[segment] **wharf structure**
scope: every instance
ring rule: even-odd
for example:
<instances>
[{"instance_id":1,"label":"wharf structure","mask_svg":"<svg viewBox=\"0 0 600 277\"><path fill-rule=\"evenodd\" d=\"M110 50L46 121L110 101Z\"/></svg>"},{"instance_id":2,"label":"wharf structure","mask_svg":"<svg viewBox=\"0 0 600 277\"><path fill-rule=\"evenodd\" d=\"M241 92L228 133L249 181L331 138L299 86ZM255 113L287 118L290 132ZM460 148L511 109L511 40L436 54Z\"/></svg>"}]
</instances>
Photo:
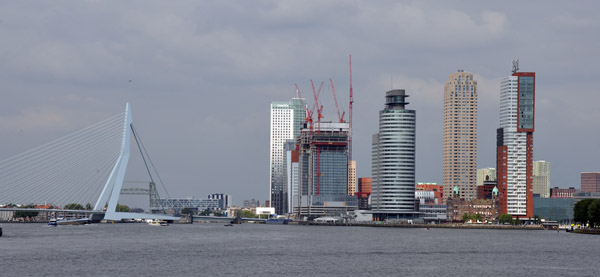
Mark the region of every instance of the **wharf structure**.
<instances>
[{"instance_id":1,"label":"wharf structure","mask_svg":"<svg viewBox=\"0 0 600 277\"><path fill-rule=\"evenodd\" d=\"M407 103L405 90L398 89L386 92L385 108L379 112L379 132L373 135L372 146L372 183L371 206L374 220L382 221L390 219L399 219L417 217L418 213L415 208L415 158L416 128L416 112L406 108Z\"/></svg>"},{"instance_id":2,"label":"wharf structure","mask_svg":"<svg viewBox=\"0 0 600 277\"><path fill-rule=\"evenodd\" d=\"M499 206L502 213L510 214L514 217L533 218L533 139L535 116L535 72L518 72L518 61L514 61L513 66L513 74L501 80L500 97L500 126L497 130L497 187L499 191Z\"/></svg>"},{"instance_id":3,"label":"wharf structure","mask_svg":"<svg viewBox=\"0 0 600 277\"><path fill-rule=\"evenodd\" d=\"M294 196L292 201L295 215L301 218L314 218L325 214L334 215L357 209L357 203L356 196L348 195L349 137L349 123L320 122L313 127L306 123L297 140L298 154L298 194Z\"/></svg>"}]
</instances>

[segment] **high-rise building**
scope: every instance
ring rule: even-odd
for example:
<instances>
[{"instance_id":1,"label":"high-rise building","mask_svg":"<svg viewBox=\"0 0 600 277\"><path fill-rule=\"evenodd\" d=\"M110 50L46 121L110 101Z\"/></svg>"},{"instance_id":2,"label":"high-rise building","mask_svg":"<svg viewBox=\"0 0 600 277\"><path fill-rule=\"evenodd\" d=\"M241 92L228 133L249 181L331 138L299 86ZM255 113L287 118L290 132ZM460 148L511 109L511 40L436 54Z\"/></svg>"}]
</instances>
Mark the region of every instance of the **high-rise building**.
<instances>
[{"instance_id":1,"label":"high-rise building","mask_svg":"<svg viewBox=\"0 0 600 277\"><path fill-rule=\"evenodd\" d=\"M363 178L358 178L358 191L354 194L357 196L358 204L358 208L363 210L369 208L369 198L372 192L372 178L370 177L361 177Z\"/></svg>"},{"instance_id":2,"label":"high-rise building","mask_svg":"<svg viewBox=\"0 0 600 277\"><path fill-rule=\"evenodd\" d=\"M458 187L460 197L468 200L475 199L477 195L476 183L477 163L477 108L478 96L477 83L473 78L473 74L458 70L459 71L451 74L444 86L444 108L443 131L443 171L444 203L446 199L452 195L454 187Z\"/></svg>"},{"instance_id":3,"label":"high-rise building","mask_svg":"<svg viewBox=\"0 0 600 277\"><path fill-rule=\"evenodd\" d=\"M354 195L356 192L356 160L351 160L353 161L349 161L348 170L348 195Z\"/></svg>"},{"instance_id":4,"label":"high-rise building","mask_svg":"<svg viewBox=\"0 0 600 277\"><path fill-rule=\"evenodd\" d=\"M582 172L581 175L581 192L600 192L600 172Z\"/></svg>"},{"instance_id":5,"label":"high-rise building","mask_svg":"<svg viewBox=\"0 0 600 277\"><path fill-rule=\"evenodd\" d=\"M297 138L298 152L299 188L298 198L294 197L293 201L294 215L311 217L319 216L325 213L338 213L357 209L356 197L348 195L348 170L349 162L348 157L349 123L320 122L312 127L307 126L301 130L301 135Z\"/></svg>"},{"instance_id":6,"label":"high-rise building","mask_svg":"<svg viewBox=\"0 0 600 277\"><path fill-rule=\"evenodd\" d=\"M300 133L300 128L304 120L305 100L298 98L294 98L287 102L275 102L271 103L271 110L270 119L271 123L270 130L270 171L269 204L275 206L276 213L280 214L284 212L285 203L284 186L284 145L287 140L296 138Z\"/></svg>"},{"instance_id":7,"label":"high-rise building","mask_svg":"<svg viewBox=\"0 0 600 277\"><path fill-rule=\"evenodd\" d=\"M500 127L497 131L497 185L499 192L499 205L501 212L515 216L533 218L533 193L532 189L533 177L533 144L535 97L535 72L517 72L518 65L513 67L513 74L501 80L500 97Z\"/></svg>"},{"instance_id":8,"label":"high-rise building","mask_svg":"<svg viewBox=\"0 0 600 277\"><path fill-rule=\"evenodd\" d=\"M219 206L220 208L225 210L226 209L232 205L232 200L231 196L226 194L220 193L216 193L208 195L208 199L218 200L219 202Z\"/></svg>"},{"instance_id":9,"label":"high-rise building","mask_svg":"<svg viewBox=\"0 0 600 277\"><path fill-rule=\"evenodd\" d=\"M286 200L286 209L280 214L288 213L292 211L294 196L298 194L299 171L298 166L298 151L296 148L296 140L287 140L285 146L285 153L286 157L284 161L285 182L286 186L284 189L284 193Z\"/></svg>"},{"instance_id":10,"label":"high-rise building","mask_svg":"<svg viewBox=\"0 0 600 277\"><path fill-rule=\"evenodd\" d=\"M402 213L409 214L415 211L415 177L416 111L407 109L405 90L393 90L386 92L384 109L379 112L379 132L373 135L372 146L372 183L371 206L372 210L383 212L378 215L374 213L374 218L379 221L388 218L399 218Z\"/></svg>"},{"instance_id":11,"label":"high-rise building","mask_svg":"<svg viewBox=\"0 0 600 277\"><path fill-rule=\"evenodd\" d=\"M537 195L542 198L550 198L550 162L545 161L541 160L539 161L533 161L533 178L532 187L534 196Z\"/></svg>"},{"instance_id":12,"label":"high-rise building","mask_svg":"<svg viewBox=\"0 0 600 277\"><path fill-rule=\"evenodd\" d=\"M477 186L481 186L483 185L485 181L495 181L497 180L496 175L496 169L494 168L483 168L477 170Z\"/></svg>"}]
</instances>

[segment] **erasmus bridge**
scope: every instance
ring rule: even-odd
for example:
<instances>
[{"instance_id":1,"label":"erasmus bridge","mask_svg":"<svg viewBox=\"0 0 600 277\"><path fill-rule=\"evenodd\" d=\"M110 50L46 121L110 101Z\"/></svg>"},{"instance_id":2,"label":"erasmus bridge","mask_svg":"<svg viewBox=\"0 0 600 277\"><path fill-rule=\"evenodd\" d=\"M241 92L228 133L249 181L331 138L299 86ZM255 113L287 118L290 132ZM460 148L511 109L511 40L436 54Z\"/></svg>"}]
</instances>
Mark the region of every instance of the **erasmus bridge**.
<instances>
[{"instance_id":1,"label":"erasmus bridge","mask_svg":"<svg viewBox=\"0 0 600 277\"><path fill-rule=\"evenodd\" d=\"M90 203L92 210L85 213L104 214L104 219L115 221L134 218L141 219L152 219L175 220L180 218L163 214L125 213L116 211L118 201L120 196L129 159L132 141L132 136L140 150L145 150L138 137L132 122L130 105L127 103L125 111L102 121L66 136L7 159L0 161L0 204L5 205L9 203L22 204L39 204L46 203L59 206L63 206L70 203ZM150 168L145 164L151 179ZM146 159L142 152L142 157L146 163Z\"/></svg>"}]
</instances>

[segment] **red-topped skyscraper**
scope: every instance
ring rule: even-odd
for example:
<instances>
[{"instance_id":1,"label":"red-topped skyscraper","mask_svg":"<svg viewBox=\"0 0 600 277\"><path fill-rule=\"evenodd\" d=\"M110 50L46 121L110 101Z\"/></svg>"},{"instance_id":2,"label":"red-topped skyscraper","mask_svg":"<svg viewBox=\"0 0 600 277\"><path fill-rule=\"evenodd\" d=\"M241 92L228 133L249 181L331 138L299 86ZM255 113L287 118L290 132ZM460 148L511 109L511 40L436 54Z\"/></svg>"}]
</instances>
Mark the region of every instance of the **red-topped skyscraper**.
<instances>
[{"instance_id":1,"label":"red-topped skyscraper","mask_svg":"<svg viewBox=\"0 0 600 277\"><path fill-rule=\"evenodd\" d=\"M533 135L535 123L535 72L518 72L518 61L514 61L513 66L513 74L501 80L500 105L500 126L497 130L497 187L499 191L499 204L500 212L509 214L514 217L533 218L533 194L532 190L533 176Z\"/></svg>"}]
</instances>

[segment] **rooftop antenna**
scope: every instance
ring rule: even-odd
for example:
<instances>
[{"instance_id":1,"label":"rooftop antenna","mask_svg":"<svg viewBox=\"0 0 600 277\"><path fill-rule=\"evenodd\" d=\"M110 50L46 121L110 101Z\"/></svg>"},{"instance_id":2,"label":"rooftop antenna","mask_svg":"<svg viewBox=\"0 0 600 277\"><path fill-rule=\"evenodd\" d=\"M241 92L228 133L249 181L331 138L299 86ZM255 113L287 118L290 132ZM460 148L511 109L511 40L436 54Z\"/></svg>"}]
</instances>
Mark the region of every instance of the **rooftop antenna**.
<instances>
[{"instance_id":1,"label":"rooftop antenna","mask_svg":"<svg viewBox=\"0 0 600 277\"><path fill-rule=\"evenodd\" d=\"M512 63L512 72L513 74L518 72L519 68L519 60L517 59L518 60L513 60Z\"/></svg>"}]
</instances>

